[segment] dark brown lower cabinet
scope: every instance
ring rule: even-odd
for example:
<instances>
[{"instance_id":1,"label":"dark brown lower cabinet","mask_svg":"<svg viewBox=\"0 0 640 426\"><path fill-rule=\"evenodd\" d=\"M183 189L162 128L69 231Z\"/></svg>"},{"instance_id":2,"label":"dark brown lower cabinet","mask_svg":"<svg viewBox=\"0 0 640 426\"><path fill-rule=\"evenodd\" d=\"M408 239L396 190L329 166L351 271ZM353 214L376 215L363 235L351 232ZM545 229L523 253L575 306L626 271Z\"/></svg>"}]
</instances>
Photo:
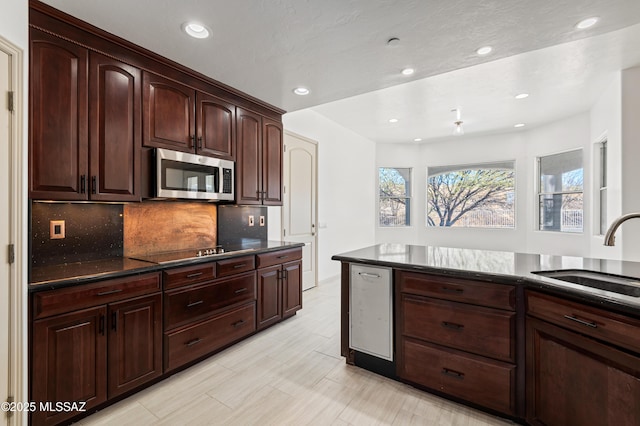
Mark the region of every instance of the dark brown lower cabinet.
<instances>
[{"instance_id":1,"label":"dark brown lower cabinet","mask_svg":"<svg viewBox=\"0 0 640 426\"><path fill-rule=\"evenodd\" d=\"M260 329L267 327L295 314L302 306L302 260L298 260L270 267L258 270L258 289L257 328Z\"/></svg>"},{"instance_id":2,"label":"dark brown lower cabinet","mask_svg":"<svg viewBox=\"0 0 640 426\"><path fill-rule=\"evenodd\" d=\"M557 426L566 425L638 425L640 421L640 357L568 330L531 317L527 317L526 334L527 338L526 401L528 423L535 425Z\"/></svg>"}]
</instances>

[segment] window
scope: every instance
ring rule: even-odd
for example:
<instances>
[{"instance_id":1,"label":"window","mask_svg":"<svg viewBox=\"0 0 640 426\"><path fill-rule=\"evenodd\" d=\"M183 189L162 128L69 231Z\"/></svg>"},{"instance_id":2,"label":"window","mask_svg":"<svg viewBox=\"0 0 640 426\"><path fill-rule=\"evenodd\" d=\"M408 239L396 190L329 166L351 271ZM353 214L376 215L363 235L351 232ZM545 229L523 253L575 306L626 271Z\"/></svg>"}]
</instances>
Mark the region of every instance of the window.
<instances>
[{"instance_id":1,"label":"window","mask_svg":"<svg viewBox=\"0 0 640 426\"><path fill-rule=\"evenodd\" d=\"M515 228L515 173L513 160L502 162L457 166L429 167L427 181L427 226L456 227Z\"/></svg>"},{"instance_id":2,"label":"window","mask_svg":"<svg viewBox=\"0 0 640 426\"><path fill-rule=\"evenodd\" d=\"M605 235L608 227L607 220L607 141L605 140L599 143L599 180L598 184L599 192L599 223L600 221L599 232L600 235Z\"/></svg>"},{"instance_id":3,"label":"window","mask_svg":"<svg viewBox=\"0 0 640 426\"><path fill-rule=\"evenodd\" d=\"M411 185L411 168L379 168L379 225L384 227L405 226L410 226Z\"/></svg>"},{"instance_id":4,"label":"window","mask_svg":"<svg viewBox=\"0 0 640 426\"><path fill-rule=\"evenodd\" d=\"M545 231L572 232L583 232L583 158L582 149L568 152L546 156L538 158L538 175L539 229Z\"/></svg>"}]
</instances>

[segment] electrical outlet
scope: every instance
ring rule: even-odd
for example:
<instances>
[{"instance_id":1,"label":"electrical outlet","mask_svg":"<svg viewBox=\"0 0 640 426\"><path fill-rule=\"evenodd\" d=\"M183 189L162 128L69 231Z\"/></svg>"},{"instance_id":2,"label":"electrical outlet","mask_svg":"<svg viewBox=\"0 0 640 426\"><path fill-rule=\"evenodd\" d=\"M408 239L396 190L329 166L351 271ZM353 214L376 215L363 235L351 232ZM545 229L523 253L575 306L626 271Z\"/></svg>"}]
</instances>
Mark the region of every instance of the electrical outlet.
<instances>
[{"instance_id":1,"label":"electrical outlet","mask_svg":"<svg viewBox=\"0 0 640 426\"><path fill-rule=\"evenodd\" d=\"M259 219L259 225L260 227L264 227L265 225L265 216L260 216Z\"/></svg>"},{"instance_id":2,"label":"electrical outlet","mask_svg":"<svg viewBox=\"0 0 640 426\"><path fill-rule=\"evenodd\" d=\"M254 218L253 214L252 216L251 214L249 217L249 226L252 227L255 225Z\"/></svg>"},{"instance_id":3,"label":"electrical outlet","mask_svg":"<svg viewBox=\"0 0 640 426\"><path fill-rule=\"evenodd\" d=\"M50 239L64 239L65 237L65 221L63 220L51 220L50 223Z\"/></svg>"}]
</instances>

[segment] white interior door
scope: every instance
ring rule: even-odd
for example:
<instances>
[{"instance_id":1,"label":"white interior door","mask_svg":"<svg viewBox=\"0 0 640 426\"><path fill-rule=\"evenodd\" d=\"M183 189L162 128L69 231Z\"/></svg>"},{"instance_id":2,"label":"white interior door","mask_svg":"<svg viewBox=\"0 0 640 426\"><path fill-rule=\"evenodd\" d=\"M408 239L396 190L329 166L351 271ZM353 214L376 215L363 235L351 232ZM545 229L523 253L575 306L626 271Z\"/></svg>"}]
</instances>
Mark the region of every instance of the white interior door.
<instances>
[{"instance_id":1,"label":"white interior door","mask_svg":"<svg viewBox=\"0 0 640 426\"><path fill-rule=\"evenodd\" d=\"M284 150L283 173L284 184L283 219L282 223L283 233L283 240L291 242L305 242L303 249L303 290L313 287L317 284L317 226L316 222L317 210L317 143L286 131L284 137Z\"/></svg>"},{"instance_id":2,"label":"white interior door","mask_svg":"<svg viewBox=\"0 0 640 426\"><path fill-rule=\"evenodd\" d=\"M11 88L10 81L11 57L0 48L0 91L2 102L0 109L0 206L0 260L0 402L7 401L10 384L9 378L10 346L10 306L9 302L10 298L11 269L8 261L7 248L10 242L10 210L11 166L11 113L8 107L9 92ZM0 415L0 424L8 424L7 413L3 412Z\"/></svg>"}]
</instances>

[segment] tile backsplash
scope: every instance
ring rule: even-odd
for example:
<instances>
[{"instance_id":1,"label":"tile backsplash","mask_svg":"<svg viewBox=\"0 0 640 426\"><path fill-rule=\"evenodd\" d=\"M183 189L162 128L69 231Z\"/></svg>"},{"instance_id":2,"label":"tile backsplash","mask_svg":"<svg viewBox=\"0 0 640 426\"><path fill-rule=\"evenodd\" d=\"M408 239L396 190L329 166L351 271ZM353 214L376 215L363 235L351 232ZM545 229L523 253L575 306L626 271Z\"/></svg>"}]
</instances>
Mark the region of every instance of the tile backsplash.
<instances>
[{"instance_id":1,"label":"tile backsplash","mask_svg":"<svg viewBox=\"0 0 640 426\"><path fill-rule=\"evenodd\" d=\"M247 206L221 205L218 210L218 243L224 246L249 243L253 241L267 241L267 228L268 224L267 217L267 207L257 206ZM264 219L264 225L260 227L260 219L261 215ZM253 216L253 227L249 224L250 216Z\"/></svg>"},{"instance_id":2,"label":"tile backsplash","mask_svg":"<svg viewBox=\"0 0 640 426\"><path fill-rule=\"evenodd\" d=\"M39 265L81 262L121 256L123 252L123 206L115 204L82 204L60 203L44 203L32 202L31 207L31 260L33 265ZM50 239L50 224L52 220L65 220L65 239Z\"/></svg>"}]
</instances>

